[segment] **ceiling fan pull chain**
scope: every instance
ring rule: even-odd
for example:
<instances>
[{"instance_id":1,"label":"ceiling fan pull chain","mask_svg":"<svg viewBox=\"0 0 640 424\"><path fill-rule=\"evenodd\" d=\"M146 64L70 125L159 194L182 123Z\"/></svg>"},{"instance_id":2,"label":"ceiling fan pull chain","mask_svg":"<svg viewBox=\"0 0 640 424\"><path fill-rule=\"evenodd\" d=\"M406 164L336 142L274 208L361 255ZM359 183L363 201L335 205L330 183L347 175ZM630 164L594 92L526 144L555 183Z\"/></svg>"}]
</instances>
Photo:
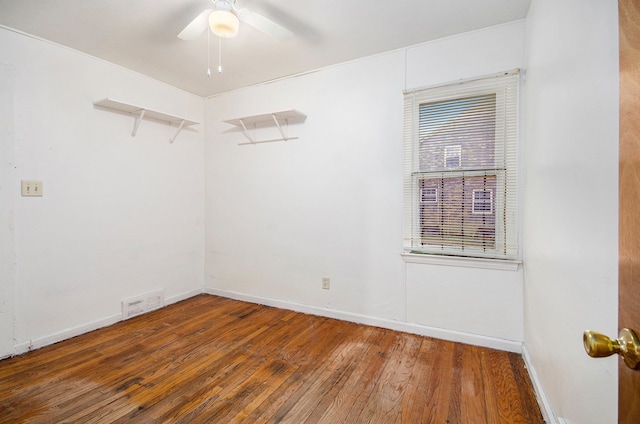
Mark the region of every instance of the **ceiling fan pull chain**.
<instances>
[{"instance_id":1,"label":"ceiling fan pull chain","mask_svg":"<svg viewBox=\"0 0 640 424\"><path fill-rule=\"evenodd\" d=\"M219 64L218 67L218 73L222 73L222 65L221 61L222 53L222 38L219 38L219 42L218 59Z\"/></svg>"},{"instance_id":2,"label":"ceiling fan pull chain","mask_svg":"<svg viewBox=\"0 0 640 424\"><path fill-rule=\"evenodd\" d=\"M210 58L210 32L211 31L207 30L207 61L208 66L207 73L207 77L211 77L211 71L210 67L211 63Z\"/></svg>"}]
</instances>

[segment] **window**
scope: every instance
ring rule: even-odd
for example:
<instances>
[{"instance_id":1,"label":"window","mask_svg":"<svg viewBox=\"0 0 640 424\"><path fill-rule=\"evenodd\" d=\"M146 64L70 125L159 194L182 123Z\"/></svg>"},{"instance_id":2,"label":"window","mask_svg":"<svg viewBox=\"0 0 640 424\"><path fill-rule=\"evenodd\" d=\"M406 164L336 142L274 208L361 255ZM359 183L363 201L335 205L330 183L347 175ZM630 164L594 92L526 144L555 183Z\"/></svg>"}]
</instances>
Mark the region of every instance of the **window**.
<instances>
[{"instance_id":1,"label":"window","mask_svg":"<svg viewBox=\"0 0 640 424\"><path fill-rule=\"evenodd\" d=\"M405 215L405 250L418 253L509 259L517 258L517 137L519 72L514 72L498 76L431 88L405 92L405 153L404 157Z\"/></svg>"},{"instance_id":2,"label":"window","mask_svg":"<svg viewBox=\"0 0 640 424\"><path fill-rule=\"evenodd\" d=\"M435 188L421 187L421 191L422 195L421 200L422 203L437 203L437 188Z\"/></svg>"},{"instance_id":3,"label":"window","mask_svg":"<svg viewBox=\"0 0 640 424\"><path fill-rule=\"evenodd\" d=\"M462 150L460 145L456 145L452 146L445 146L444 151L444 168L455 168L461 166L461 158Z\"/></svg>"},{"instance_id":4,"label":"window","mask_svg":"<svg viewBox=\"0 0 640 424\"><path fill-rule=\"evenodd\" d=\"M483 190L473 190L473 194L472 213L474 214L493 215L493 190Z\"/></svg>"}]
</instances>

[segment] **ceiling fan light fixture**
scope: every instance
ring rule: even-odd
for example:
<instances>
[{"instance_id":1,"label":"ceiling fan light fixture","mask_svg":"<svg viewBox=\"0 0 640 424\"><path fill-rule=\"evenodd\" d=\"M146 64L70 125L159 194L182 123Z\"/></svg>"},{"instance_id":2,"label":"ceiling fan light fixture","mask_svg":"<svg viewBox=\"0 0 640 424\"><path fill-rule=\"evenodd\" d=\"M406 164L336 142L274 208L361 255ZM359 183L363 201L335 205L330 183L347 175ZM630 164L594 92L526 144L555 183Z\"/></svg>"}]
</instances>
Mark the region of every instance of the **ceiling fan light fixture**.
<instances>
[{"instance_id":1,"label":"ceiling fan light fixture","mask_svg":"<svg viewBox=\"0 0 640 424\"><path fill-rule=\"evenodd\" d=\"M221 38L231 38L237 35L239 27L239 19L235 14L228 10L214 10L209 17L209 24L213 34Z\"/></svg>"}]
</instances>

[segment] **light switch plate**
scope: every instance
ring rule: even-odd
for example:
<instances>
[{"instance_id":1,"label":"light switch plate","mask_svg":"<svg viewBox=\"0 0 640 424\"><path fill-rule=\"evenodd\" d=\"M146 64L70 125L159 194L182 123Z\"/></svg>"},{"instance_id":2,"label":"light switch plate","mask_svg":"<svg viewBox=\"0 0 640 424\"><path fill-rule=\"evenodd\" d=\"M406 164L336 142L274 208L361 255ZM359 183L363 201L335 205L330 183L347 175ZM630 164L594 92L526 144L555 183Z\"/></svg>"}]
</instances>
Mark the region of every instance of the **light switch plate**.
<instances>
[{"instance_id":1,"label":"light switch plate","mask_svg":"<svg viewBox=\"0 0 640 424\"><path fill-rule=\"evenodd\" d=\"M42 197L43 193L42 188L42 181L30 180L21 180L21 193L22 197Z\"/></svg>"}]
</instances>

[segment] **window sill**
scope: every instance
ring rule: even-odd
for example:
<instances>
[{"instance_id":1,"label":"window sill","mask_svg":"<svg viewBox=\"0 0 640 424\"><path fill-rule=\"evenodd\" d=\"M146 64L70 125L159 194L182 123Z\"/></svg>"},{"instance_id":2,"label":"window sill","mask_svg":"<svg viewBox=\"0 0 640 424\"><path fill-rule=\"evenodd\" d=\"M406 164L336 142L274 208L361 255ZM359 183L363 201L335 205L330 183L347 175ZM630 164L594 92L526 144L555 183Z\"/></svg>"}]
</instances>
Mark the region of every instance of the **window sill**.
<instances>
[{"instance_id":1,"label":"window sill","mask_svg":"<svg viewBox=\"0 0 640 424\"><path fill-rule=\"evenodd\" d=\"M405 263L425 264L445 266L490 269L510 271L517 271L522 262L517 260L509 260L474 258L466 257L446 256L427 254L405 253L400 253Z\"/></svg>"}]
</instances>

